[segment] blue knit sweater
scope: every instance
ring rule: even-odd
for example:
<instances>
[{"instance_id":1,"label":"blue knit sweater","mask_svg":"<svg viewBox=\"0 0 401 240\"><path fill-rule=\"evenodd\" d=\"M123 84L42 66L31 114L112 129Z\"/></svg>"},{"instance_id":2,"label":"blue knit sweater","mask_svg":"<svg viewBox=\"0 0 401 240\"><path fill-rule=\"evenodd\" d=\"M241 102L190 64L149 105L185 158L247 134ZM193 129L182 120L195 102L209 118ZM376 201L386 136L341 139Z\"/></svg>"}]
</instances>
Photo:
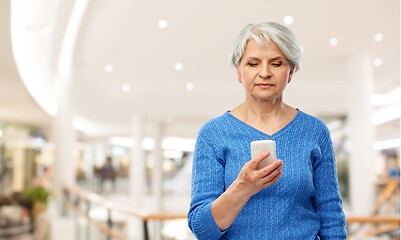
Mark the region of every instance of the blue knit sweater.
<instances>
[{"instance_id":1,"label":"blue knit sweater","mask_svg":"<svg viewBox=\"0 0 401 240\"><path fill-rule=\"evenodd\" d=\"M199 131L194 156L192 179L191 202L188 217L188 225L197 238L201 240L234 239L254 240L267 239L276 240L291 239L299 240L330 239L346 239L345 218L342 208L342 201L337 180L336 163L329 131L322 121L299 110L296 117L282 129L272 135L268 135L241 121L228 112L206 123ZM221 233L213 218L211 208L213 201L221 195L235 180L244 164L251 159L250 144L252 140L275 139L277 157L283 161L282 176L275 184L264 189L251 197L229 228Z\"/></svg>"}]
</instances>

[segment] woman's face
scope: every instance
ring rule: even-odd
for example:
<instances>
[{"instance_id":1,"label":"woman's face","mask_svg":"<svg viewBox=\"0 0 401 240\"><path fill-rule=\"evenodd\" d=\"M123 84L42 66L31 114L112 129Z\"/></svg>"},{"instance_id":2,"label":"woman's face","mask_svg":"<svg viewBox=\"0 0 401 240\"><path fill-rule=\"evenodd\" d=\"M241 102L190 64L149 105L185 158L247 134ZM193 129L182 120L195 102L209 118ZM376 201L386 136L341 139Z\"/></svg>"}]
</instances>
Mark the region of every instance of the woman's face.
<instances>
[{"instance_id":1,"label":"woman's face","mask_svg":"<svg viewBox=\"0 0 401 240\"><path fill-rule=\"evenodd\" d=\"M248 41L239 66L236 67L237 71L238 79L244 87L247 99L251 98L257 101L273 101L281 99L284 90L287 84L291 79L293 73L294 67L291 67L288 60L278 47L276 43L272 42L270 45L266 40L263 47L258 44L252 39Z\"/></svg>"}]
</instances>

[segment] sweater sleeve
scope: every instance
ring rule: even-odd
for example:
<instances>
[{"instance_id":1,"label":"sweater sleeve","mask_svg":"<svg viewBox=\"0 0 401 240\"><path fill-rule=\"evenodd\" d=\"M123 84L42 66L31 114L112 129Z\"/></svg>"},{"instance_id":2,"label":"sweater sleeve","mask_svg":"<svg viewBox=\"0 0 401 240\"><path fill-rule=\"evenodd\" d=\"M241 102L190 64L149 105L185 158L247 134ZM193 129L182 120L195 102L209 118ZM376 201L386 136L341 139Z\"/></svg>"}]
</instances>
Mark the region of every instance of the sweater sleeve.
<instances>
[{"instance_id":1,"label":"sweater sleeve","mask_svg":"<svg viewBox=\"0 0 401 240\"><path fill-rule=\"evenodd\" d=\"M215 199L217 199L224 191L224 165L221 159L218 158L215 149L202 137L200 132L195 148L193 164L191 196L191 202L188 217L188 223L189 227L198 240L216 240L223 236L225 232L221 232L214 220L211 210L211 206Z\"/></svg>"},{"instance_id":2,"label":"sweater sleeve","mask_svg":"<svg viewBox=\"0 0 401 240\"><path fill-rule=\"evenodd\" d=\"M319 236L321 240L334 239L346 239L347 237L345 216L342 207L342 201L339 189L338 178L337 174L335 157L332 143L329 131L325 125L324 126L323 131L320 137L320 150L314 160L313 169L314 167L314 185L316 194L313 202L315 210L320 216L321 227L319 232Z\"/></svg>"}]
</instances>

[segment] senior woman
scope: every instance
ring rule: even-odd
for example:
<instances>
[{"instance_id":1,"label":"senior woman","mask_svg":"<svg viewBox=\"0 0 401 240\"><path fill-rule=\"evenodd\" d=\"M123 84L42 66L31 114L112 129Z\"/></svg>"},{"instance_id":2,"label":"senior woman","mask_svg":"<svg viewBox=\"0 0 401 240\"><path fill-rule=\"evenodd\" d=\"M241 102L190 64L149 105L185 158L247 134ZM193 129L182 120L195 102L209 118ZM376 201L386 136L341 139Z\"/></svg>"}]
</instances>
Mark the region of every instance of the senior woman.
<instances>
[{"instance_id":1,"label":"senior woman","mask_svg":"<svg viewBox=\"0 0 401 240\"><path fill-rule=\"evenodd\" d=\"M346 239L345 220L337 178L336 165L330 134L325 124L320 120L284 103L283 96L287 84L291 82L294 73L300 69L302 58L302 51L293 33L285 27L276 22L247 25L237 37L231 52L231 60L237 71L238 81L242 84L245 91L245 101L234 109L207 122L199 131L194 155L192 178L191 202L188 217L189 227L198 239L212 240L217 239L299 239ZM261 153L251 160L250 142L263 139L275 139L278 160L260 169L258 164L269 155L268 151Z\"/></svg>"}]
</instances>

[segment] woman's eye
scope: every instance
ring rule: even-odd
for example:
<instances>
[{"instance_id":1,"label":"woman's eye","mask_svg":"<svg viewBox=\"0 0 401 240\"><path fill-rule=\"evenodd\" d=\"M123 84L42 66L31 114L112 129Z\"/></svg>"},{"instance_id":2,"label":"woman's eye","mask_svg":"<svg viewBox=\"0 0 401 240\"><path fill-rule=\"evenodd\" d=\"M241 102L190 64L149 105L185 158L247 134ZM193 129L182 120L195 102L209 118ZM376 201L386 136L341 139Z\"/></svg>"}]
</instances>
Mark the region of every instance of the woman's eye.
<instances>
[{"instance_id":1,"label":"woman's eye","mask_svg":"<svg viewBox=\"0 0 401 240\"><path fill-rule=\"evenodd\" d=\"M277 67L281 66L281 63L272 63L273 66Z\"/></svg>"},{"instance_id":2,"label":"woman's eye","mask_svg":"<svg viewBox=\"0 0 401 240\"><path fill-rule=\"evenodd\" d=\"M259 64L257 63L248 63L249 66L257 66Z\"/></svg>"}]
</instances>

